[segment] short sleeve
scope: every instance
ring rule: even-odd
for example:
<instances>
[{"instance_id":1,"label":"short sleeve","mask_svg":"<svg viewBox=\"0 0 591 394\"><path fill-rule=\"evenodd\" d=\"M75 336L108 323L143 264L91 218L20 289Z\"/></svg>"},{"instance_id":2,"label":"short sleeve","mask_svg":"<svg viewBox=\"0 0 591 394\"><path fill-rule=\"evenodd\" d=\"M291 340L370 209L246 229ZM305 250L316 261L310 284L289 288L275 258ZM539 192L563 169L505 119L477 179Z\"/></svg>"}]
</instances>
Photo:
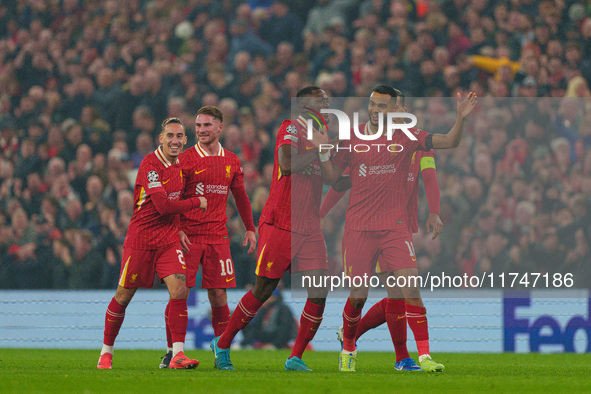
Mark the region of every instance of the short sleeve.
<instances>
[{"instance_id":1,"label":"short sleeve","mask_svg":"<svg viewBox=\"0 0 591 394\"><path fill-rule=\"evenodd\" d=\"M277 135L277 148L284 145L288 144L298 149L299 141L300 137L296 126L292 124L290 120L284 120L281 125Z\"/></svg>"},{"instance_id":2,"label":"short sleeve","mask_svg":"<svg viewBox=\"0 0 591 394\"><path fill-rule=\"evenodd\" d=\"M136 184L141 186L145 191L146 195L150 195L159 192L164 192L164 188L162 184L163 169L159 168L151 163L142 163L139 168L136 180Z\"/></svg>"},{"instance_id":3,"label":"short sleeve","mask_svg":"<svg viewBox=\"0 0 591 394\"><path fill-rule=\"evenodd\" d=\"M412 133L417 139L417 141L412 141L416 143L416 147L415 150L428 151L433 150L432 139L432 135L424 130L420 129L411 129Z\"/></svg>"}]
</instances>

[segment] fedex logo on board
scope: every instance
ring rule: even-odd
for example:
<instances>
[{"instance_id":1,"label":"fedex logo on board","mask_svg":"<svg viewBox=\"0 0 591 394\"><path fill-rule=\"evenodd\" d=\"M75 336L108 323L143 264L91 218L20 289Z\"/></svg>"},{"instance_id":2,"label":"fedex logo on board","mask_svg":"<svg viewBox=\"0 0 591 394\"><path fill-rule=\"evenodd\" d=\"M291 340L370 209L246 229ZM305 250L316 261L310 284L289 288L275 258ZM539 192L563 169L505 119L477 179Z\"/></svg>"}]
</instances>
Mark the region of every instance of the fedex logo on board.
<instances>
[{"instance_id":1,"label":"fedex logo on board","mask_svg":"<svg viewBox=\"0 0 591 394\"><path fill-rule=\"evenodd\" d=\"M526 317L522 318L517 317L517 311L526 313L527 309L531 307L531 297L524 298L504 298L503 302L504 316L504 351L511 352L515 352L516 338L517 335L527 335L529 342L529 350L532 352L540 352L540 345L561 345L564 352L575 352L575 335L580 330L586 331L587 343L585 352L591 352L591 297L587 299L587 316L577 315L573 315L563 327L556 318L550 315L543 315L533 318Z\"/></svg>"}]
</instances>

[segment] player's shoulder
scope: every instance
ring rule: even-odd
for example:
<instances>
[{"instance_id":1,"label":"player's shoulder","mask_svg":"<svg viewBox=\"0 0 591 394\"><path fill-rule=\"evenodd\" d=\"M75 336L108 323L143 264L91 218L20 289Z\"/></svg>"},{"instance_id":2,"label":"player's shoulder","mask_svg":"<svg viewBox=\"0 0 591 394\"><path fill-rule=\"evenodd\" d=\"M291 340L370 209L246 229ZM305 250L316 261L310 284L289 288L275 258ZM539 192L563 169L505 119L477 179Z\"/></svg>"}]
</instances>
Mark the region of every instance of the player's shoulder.
<instances>
[{"instance_id":1,"label":"player's shoulder","mask_svg":"<svg viewBox=\"0 0 591 394\"><path fill-rule=\"evenodd\" d=\"M224 156L226 157L227 162L240 165L240 160L237 154L225 148L222 148L224 152Z\"/></svg>"},{"instance_id":2,"label":"player's shoulder","mask_svg":"<svg viewBox=\"0 0 591 394\"><path fill-rule=\"evenodd\" d=\"M199 158L199 156L196 151L195 146L193 146L185 150L178 156L178 160L181 167L184 168L188 168L192 167Z\"/></svg>"},{"instance_id":3,"label":"player's shoulder","mask_svg":"<svg viewBox=\"0 0 591 394\"><path fill-rule=\"evenodd\" d=\"M411 133L418 136L418 135L426 133L427 134L431 134L421 128L419 128L413 127L408 129Z\"/></svg>"},{"instance_id":4,"label":"player's shoulder","mask_svg":"<svg viewBox=\"0 0 591 394\"><path fill-rule=\"evenodd\" d=\"M298 131L297 122L295 122L290 119L287 119L283 120L280 126L279 131L281 133L285 133L294 135L298 134Z\"/></svg>"},{"instance_id":5,"label":"player's shoulder","mask_svg":"<svg viewBox=\"0 0 591 394\"><path fill-rule=\"evenodd\" d=\"M192 158L195 154L195 148L194 146L190 146L192 147L186 149L182 152L180 154L178 157L179 159L179 161L183 159L187 160L188 159Z\"/></svg>"},{"instance_id":6,"label":"player's shoulder","mask_svg":"<svg viewBox=\"0 0 591 394\"><path fill-rule=\"evenodd\" d=\"M157 156L155 151L148 154L144 157L140 163L139 168L141 169L148 166L152 166L160 164L160 162Z\"/></svg>"}]
</instances>

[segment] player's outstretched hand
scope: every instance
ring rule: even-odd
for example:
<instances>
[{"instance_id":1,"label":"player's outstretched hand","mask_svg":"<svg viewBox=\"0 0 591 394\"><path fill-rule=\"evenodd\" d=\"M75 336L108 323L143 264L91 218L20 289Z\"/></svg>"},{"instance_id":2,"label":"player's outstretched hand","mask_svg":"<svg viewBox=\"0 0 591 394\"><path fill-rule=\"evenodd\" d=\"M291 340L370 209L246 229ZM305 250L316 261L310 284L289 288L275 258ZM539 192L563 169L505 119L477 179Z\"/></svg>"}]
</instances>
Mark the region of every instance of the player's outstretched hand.
<instances>
[{"instance_id":1,"label":"player's outstretched hand","mask_svg":"<svg viewBox=\"0 0 591 394\"><path fill-rule=\"evenodd\" d=\"M189 247L191 244L191 243L188 237L183 231L179 231L179 236L181 245L183 252L188 253L189 251Z\"/></svg>"},{"instance_id":2,"label":"player's outstretched hand","mask_svg":"<svg viewBox=\"0 0 591 394\"><path fill-rule=\"evenodd\" d=\"M244 241L242 246L244 247L248 245L249 245L249 248L247 253L250 254L255 251L257 243L256 236L254 232L252 231L246 231Z\"/></svg>"},{"instance_id":3,"label":"player's outstretched hand","mask_svg":"<svg viewBox=\"0 0 591 394\"><path fill-rule=\"evenodd\" d=\"M315 148L319 149L320 145L329 143L329 138L326 132L320 132L315 129L314 130L312 138L312 139L309 140L310 142Z\"/></svg>"},{"instance_id":4,"label":"player's outstretched hand","mask_svg":"<svg viewBox=\"0 0 591 394\"><path fill-rule=\"evenodd\" d=\"M438 235L442 232L444 224L443 223L440 218L439 214L434 213L430 213L426 223L427 231L428 232L430 232L432 227L433 231L432 239L436 239Z\"/></svg>"},{"instance_id":5,"label":"player's outstretched hand","mask_svg":"<svg viewBox=\"0 0 591 394\"><path fill-rule=\"evenodd\" d=\"M205 212L207 208L207 201L205 197L199 197L200 203L200 208Z\"/></svg>"},{"instance_id":6,"label":"player's outstretched hand","mask_svg":"<svg viewBox=\"0 0 591 394\"><path fill-rule=\"evenodd\" d=\"M458 91L457 96L457 109L459 118L464 119L469 116L473 109L474 109L477 102L477 96L474 92L470 92L467 97L463 100L461 99L461 95Z\"/></svg>"}]
</instances>

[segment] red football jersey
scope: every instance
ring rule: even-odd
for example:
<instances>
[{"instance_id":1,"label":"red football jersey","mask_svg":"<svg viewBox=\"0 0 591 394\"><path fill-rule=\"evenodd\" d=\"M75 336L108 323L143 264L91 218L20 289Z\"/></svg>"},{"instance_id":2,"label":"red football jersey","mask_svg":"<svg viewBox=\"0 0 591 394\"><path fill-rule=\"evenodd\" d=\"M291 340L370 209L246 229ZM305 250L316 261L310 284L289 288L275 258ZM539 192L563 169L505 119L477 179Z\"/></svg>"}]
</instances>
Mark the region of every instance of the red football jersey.
<instances>
[{"instance_id":1,"label":"red football jersey","mask_svg":"<svg viewBox=\"0 0 591 394\"><path fill-rule=\"evenodd\" d=\"M204 213L201 209L195 209L181 215L181 229L195 242L210 244L216 244L229 243L228 234L226 226L227 220L226 209L229 190L235 195L234 189L239 188L244 189L243 170L237 155L225 149L219 144L219 155L210 157L197 143L195 146L186 150L180 155L180 159L183 164L183 174L186 180L184 198L199 197L204 196L207 200L207 209Z\"/></svg>"},{"instance_id":2,"label":"red football jersey","mask_svg":"<svg viewBox=\"0 0 591 394\"><path fill-rule=\"evenodd\" d=\"M154 205L150 196L156 193L166 193L169 200L177 200L181 197L184 187L184 179L179 165L171 163L166 159L160 147L156 151L146 156L140 164L134 188L134 212L127 233L124 246L144 250L155 250L166 247L179 241L178 228L175 223L176 215L161 215Z\"/></svg>"},{"instance_id":3,"label":"red football jersey","mask_svg":"<svg viewBox=\"0 0 591 394\"><path fill-rule=\"evenodd\" d=\"M426 139L429 133L419 129L409 129L418 140L414 141L400 131L393 132L392 140L388 141L385 133L379 139L371 141L362 140L353 133L350 140L341 142L333 163L340 168L350 167L350 174L352 186L349 199L349 203L346 213L346 229L358 231L374 231L400 229L409 229L409 208L407 204L409 200L408 175L410 171L412 155L416 150L426 150ZM369 134L367 124L363 124L359 126L360 133ZM365 151L369 145L371 150L365 152L355 152L355 146L359 146L357 151ZM388 145L392 151L397 151L404 147L400 152L389 152Z\"/></svg>"},{"instance_id":4,"label":"red football jersey","mask_svg":"<svg viewBox=\"0 0 591 394\"><path fill-rule=\"evenodd\" d=\"M421 171L427 168L435 168L434 153L434 149L427 152L418 150L420 151L414 151L411 157L411 161L406 184L408 196L408 217L407 221L408 225L408 229L410 233L414 233L418 232L418 196L419 184L418 177Z\"/></svg>"},{"instance_id":5,"label":"red football jersey","mask_svg":"<svg viewBox=\"0 0 591 394\"><path fill-rule=\"evenodd\" d=\"M289 144L297 149L298 154L303 154L314 147L306 138L307 129L305 119L301 117L294 121L288 120L283 121L278 132L275 150L273 176L269 196L261 215L260 223L267 223L286 230L302 234L311 234L317 232L320 227L320 221L319 210L321 201L323 185L318 158L301 171L288 176L281 174L278 157L278 151L281 146ZM292 189L294 194L292 200Z\"/></svg>"}]
</instances>

